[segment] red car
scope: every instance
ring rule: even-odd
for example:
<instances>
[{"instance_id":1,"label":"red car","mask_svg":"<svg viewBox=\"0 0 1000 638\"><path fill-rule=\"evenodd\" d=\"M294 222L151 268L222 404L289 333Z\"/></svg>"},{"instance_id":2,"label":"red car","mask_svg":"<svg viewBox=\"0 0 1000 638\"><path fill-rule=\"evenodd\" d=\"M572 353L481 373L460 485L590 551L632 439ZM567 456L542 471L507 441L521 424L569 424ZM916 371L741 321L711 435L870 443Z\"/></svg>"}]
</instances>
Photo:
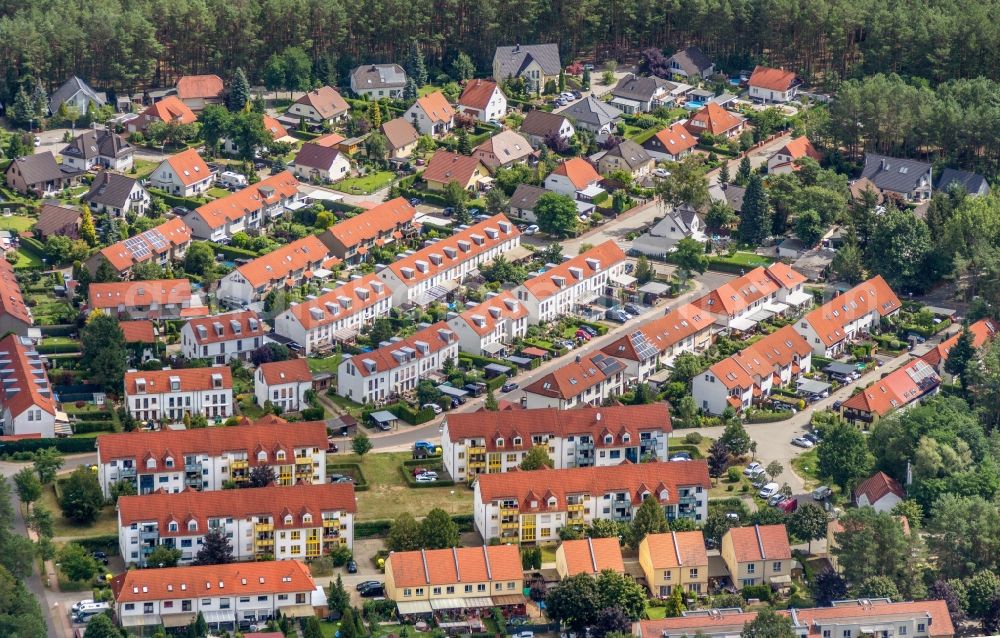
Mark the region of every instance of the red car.
<instances>
[{"instance_id":1,"label":"red car","mask_svg":"<svg viewBox=\"0 0 1000 638\"><path fill-rule=\"evenodd\" d=\"M583 339L586 341L588 341L592 338L590 334L581 329L578 329L575 334L575 337Z\"/></svg>"},{"instance_id":2,"label":"red car","mask_svg":"<svg viewBox=\"0 0 1000 638\"><path fill-rule=\"evenodd\" d=\"M797 510L798 505L798 501L794 498L789 498L777 504L777 508L789 514Z\"/></svg>"}]
</instances>

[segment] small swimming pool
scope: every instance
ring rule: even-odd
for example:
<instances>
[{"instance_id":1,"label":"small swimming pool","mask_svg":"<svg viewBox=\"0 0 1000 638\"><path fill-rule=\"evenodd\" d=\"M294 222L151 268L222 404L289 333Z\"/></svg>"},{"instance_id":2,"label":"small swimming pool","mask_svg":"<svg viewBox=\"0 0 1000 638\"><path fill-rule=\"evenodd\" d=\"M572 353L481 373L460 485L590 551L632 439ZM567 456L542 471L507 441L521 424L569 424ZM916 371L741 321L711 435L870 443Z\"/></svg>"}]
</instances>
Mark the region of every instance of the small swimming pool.
<instances>
[{"instance_id":1,"label":"small swimming pool","mask_svg":"<svg viewBox=\"0 0 1000 638\"><path fill-rule=\"evenodd\" d=\"M692 110L697 110L703 108L706 104L702 101L694 100L690 100L685 103L685 108Z\"/></svg>"}]
</instances>

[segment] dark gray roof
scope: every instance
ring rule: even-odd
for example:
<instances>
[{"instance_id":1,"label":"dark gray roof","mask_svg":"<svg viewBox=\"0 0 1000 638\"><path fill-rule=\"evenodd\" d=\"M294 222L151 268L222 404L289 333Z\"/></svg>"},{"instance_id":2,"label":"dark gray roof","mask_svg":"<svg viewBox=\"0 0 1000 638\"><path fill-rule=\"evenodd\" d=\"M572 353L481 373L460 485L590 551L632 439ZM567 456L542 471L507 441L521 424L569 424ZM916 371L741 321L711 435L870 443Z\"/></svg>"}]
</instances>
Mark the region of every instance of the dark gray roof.
<instances>
[{"instance_id":1,"label":"dark gray roof","mask_svg":"<svg viewBox=\"0 0 1000 638\"><path fill-rule=\"evenodd\" d=\"M525 210L533 210L539 198L550 191L539 187L527 184L519 184L510 199L509 204L510 207Z\"/></svg>"},{"instance_id":2,"label":"dark gray roof","mask_svg":"<svg viewBox=\"0 0 1000 638\"><path fill-rule=\"evenodd\" d=\"M561 69L559 54L557 43L547 44L503 46L497 47L494 58L494 67L500 77L494 78L498 81L511 77L516 77L533 61L537 62L545 75L550 76L558 75Z\"/></svg>"},{"instance_id":3,"label":"dark gray roof","mask_svg":"<svg viewBox=\"0 0 1000 638\"><path fill-rule=\"evenodd\" d=\"M292 163L296 165L324 170L329 170L340 153L338 149L331 147L327 147L311 143L306 143L301 148Z\"/></svg>"},{"instance_id":4,"label":"dark gray roof","mask_svg":"<svg viewBox=\"0 0 1000 638\"><path fill-rule=\"evenodd\" d=\"M700 48L696 46L690 46L676 53L669 58L668 62L675 62L689 75L700 75L713 65L712 61L708 58Z\"/></svg>"},{"instance_id":5,"label":"dark gray roof","mask_svg":"<svg viewBox=\"0 0 1000 638\"><path fill-rule=\"evenodd\" d=\"M382 64L378 65L362 65L352 71L352 83L358 89L403 88L406 83L406 76L402 67L396 64Z\"/></svg>"},{"instance_id":6,"label":"dark gray roof","mask_svg":"<svg viewBox=\"0 0 1000 638\"><path fill-rule=\"evenodd\" d=\"M610 104L597 99L590 95L586 99L580 100L561 112L561 114L571 117L575 120L592 126L601 127L614 121L622 115L622 111Z\"/></svg>"},{"instance_id":7,"label":"dark gray roof","mask_svg":"<svg viewBox=\"0 0 1000 638\"><path fill-rule=\"evenodd\" d=\"M746 189L732 184L714 186L710 191L714 200L725 200L733 210L738 213L742 211L742 204Z\"/></svg>"},{"instance_id":8,"label":"dark gray roof","mask_svg":"<svg viewBox=\"0 0 1000 638\"><path fill-rule=\"evenodd\" d=\"M656 92L662 87L668 90L675 85L669 81L656 77L643 77L630 74L622 78L612 90L611 92L614 96L638 101L647 102L651 100Z\"/></svg>"},{"instance_id":9,"label":"dark gray roof","mask_svg":"<svg viewBox=\"0 0 1000 638\"><path fill-rule=\"evenodd\" d=\"M61 151L61 155L82 159L90 159L96 157L121 157L133 152L133 147L120 136L113 132L105 129L97 131L90 130L80 135Z\"/></svg>"},{"instance_id":10,"label":"dark gray roof","mask_svg":"<svg viewBox=\"0 0 1000 638\"><path fill-rule=\"evenodd\" d=\"M53 204L46 203L41 207L37 221L34 227L35 232L46 237L63 229L69 225L77 223L81 216L81 211L76 209Z\"/></svg>"},{"instance_id":11,"label":"dark gray roof","mask_svg":"<svg viewBox=\"0 0 1000 638\"><path fill-rule=\"evenodd\" d=\"M869 179L880 190L898 193L909 193L917 187L921 178L930 175L931 167L929 163L908 159L896 158L870 153L865 154L865 164L860 177Z\"/></svg>"},{"instance_id":12,"label":"dark gray roof","mask_svg":"<svg viewBox=\"0 0 1000 638\"><path fill-rule=\"evenodd\" d=\"M942 173L935 188L939 190L946 190L953 184L957 184L963 188L968 194L988 194L990 190L989 185L984 177L975 173L949 168L945 168Z\"/></svg>"},{"instance_id":13,"label":"dark gray roof","mask_svg":"<svg viewBox=\"0 0 1000 638\"><path fill-rule=\"evenodd\" d=\"M96 92L78 77L73 76L57 89L52 95L49 101L49 108L51 113L55 114L61 104L72 97L79 92L84 92L90 100L100 106L105 104L105 96Z\"/></svg>"},{"instance_id":14,"label":"dark gray roof","mask_svg":"<svg viewBox=\"0 0 1000 638\"><path fill-rule=\"evenodd\" d=\"M90 189L82 199L87 202L118 208L123 208L137 182L136 179L123 175L102 170L94 179Z\"/></svg>"},{"instance_id":15,"label":"dark gray roof","mask_svg":"<svg viewBox=\"0 0 1000 638\"><path fill-rule=\"evenodd\" d=\"M32 185L62 179L68 176L60 168L51 152L47 151L41 153L14 159L11 166L17 166L24 180L28 185Z\"/></svg>"},{"instance_id":16,"label":"dark gray roof","mask_svg":"<svg viewBox=\"0 0 1000 638\"><path fill-rule=\"evenodd\" d=\"M630 168L634 169L652 160L652 157L642 147L631 140L625 140L620 143L606 152L605 157L610 156L620 157Z\"/></svg>"},{"instance_id":17,"label":"dark gray roof","mask_svg":"<svg viewBox=\"0 0 1000 638\"><path fill-rule=\"evenodd\" d=\"M537 109L528 112L520 127L520 131L525 134L543 137L551 133L557 133L565 120L567 119L564 115L551 113Z\"/></svg>"}]
</instances>

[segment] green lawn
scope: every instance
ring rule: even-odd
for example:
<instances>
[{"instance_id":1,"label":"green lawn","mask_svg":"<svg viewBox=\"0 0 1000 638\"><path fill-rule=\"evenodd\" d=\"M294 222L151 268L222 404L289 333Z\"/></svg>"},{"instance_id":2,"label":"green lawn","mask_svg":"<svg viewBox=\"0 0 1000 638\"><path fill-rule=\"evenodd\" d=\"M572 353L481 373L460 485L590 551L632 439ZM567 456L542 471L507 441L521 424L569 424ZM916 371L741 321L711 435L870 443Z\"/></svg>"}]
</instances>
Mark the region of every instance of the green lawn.
<instances>
[{"instance_id":1,"label":"green lawn","mask_svg":"<svg viewBox=\"0 0 1000 638\"><path fill-rule=\"evenodd\" d=\"M14 252L17 256L17 261L12 265L16 269L29 269L40 268L42 264L41 260L33 254L23 250L18 250Z\"/></svg>"},{"instance_id":2,"label":"green lawn","mask_svg":"<svg viewBox=\"0 0 1000 638\"><path fill-rule=\"evenodd\" d=\"M342 353L337 353L332 356L324 358L308 358L307 361L311 372L315 373L324 372L333 373L335 374L342 359Z\"/></svg>"},{"instance_id":3,"label":"green lawn","mask_svg":"<svg viewBox=\"0 0 1000 638\"><path fill-rule=\"evenodd\" d=\"M117 535L118 530L117 515L114 506L105 506L97 519L92 524L81 526L63 517L62 513L56 498L54 489L50 486L43 490L42 495L38 502L52 512L54 520L53 531L55 537L80 538L107 535Z\"/></svg>"},{"instance_id":4,"label":"green lawn","mask_svg":"<svg viewBox=\"0 0 1000 638\"><path fill-rule=\"evenodd\" d=\"M556 550L557 546L552 544L547 545L540 545L541 555L541 559L542 563L552 563L556 561Z\"/></svg>"},{"instance_id":5,"label":"green lawn","mask_svg":"<svg viewBox=\"0 0 1000 638\"><path fill-rule=\"evenodd\" d=\"M818 452L815 447L795 457L791 462L795 473L799 475L803 480L808 491L819 485L820 481L818 474Z\"/></svg>"},{"instance_id":6,"label":"green lawn","mask_svg":"<svg viewBox=\"0 0 1000 638\"><path fill-rule=\"evenodd\" d=\"M136 159L134 161L134 173L130 172L129 175L136 179L142 179L148 177L160 163L150 160Z\"/></svg>"},{"instance_id":7,"label":"green lawn","mask_svg":"<svg viewBox=\"0 0 1000 638\"><path fill-rule=\"evenodd\" d=\"M766 267L774 261L767 257L748 252L739 251L731 256L727 255L712 255L711 261L717 263L724 263L736 265L751 269L760 266Z\"/></svg>"},{"instance_id":8,"label":"green lawn","mask_svg":"<svg viewBox=\"0 0 1000 638\"><path fill-rule=\"evenodd\" d=\"M369 453L360 462L370 490L357 492L358 520L393 519L403 512L408 512L417 517L424 517L430 509L440 508L451 514L461 514L469 512L472 504L472 491L461 485L436 488L412 488L407 485L399 469L402 462L411 458L410 452L395 452L391 453ZM356 455L335 456L335 462L357 463L360 459Z\"/></svg>"},{"instance_id":9,"label":"green lawn","mask_svg":"<svg viewBox=\"0 0 1000 638\"><path fill-rule=\"evenodd\" d=\"M651 606L647 604L642 617L651 620L656 620L665 618L666 611L666 607L662 606Z\"/></svg>"},{"instance_id":10,"label":"green lawn","mask_svg":"<svg viewBox=\"0 0 1000 638\"><path fill-rule=\"evenodd\" d=\"M360 418L362 413L362 406L359 404L348 399L335 394L326 396L333 403L356 418ZM312 368L310 364L310 369L313 373L317 371Z\"/></svg>"},{"instance_id":11,"label":"green lawn","mask_svg":"<svg viewBox=\"0 0 1000 638\"><path fill-rule=\"evenodd\" d=\"M371 194L389 185L392 181L394 177L394 173L387 171L370 172L363 176L350 178L340 181L333 187L339 191L352 194Z\"/></svg>"},{"instance_id":12,"label":"green lawn","mask_svg":"<svg viewBox=\"0 0 1000 638\"><path fill-rule=\"evenodd\" d=\"M221 188L213 187L208 190L207 193L210 196L217 199L220 198L225 197L231 194L230 191Z\"/></svg>"},{"instance_id":13,"label":"green lawn","mask_svg":"<svg viewBox=\"0 0 1000 638\"><path fill-rule=\"evenodd\" d=\"M14 232L19 232L27 230L33 226L36 220L34 218L20 215L11 215L9 216L0 216L0 230L8 230Z\"/></svg>"}]
</instances>

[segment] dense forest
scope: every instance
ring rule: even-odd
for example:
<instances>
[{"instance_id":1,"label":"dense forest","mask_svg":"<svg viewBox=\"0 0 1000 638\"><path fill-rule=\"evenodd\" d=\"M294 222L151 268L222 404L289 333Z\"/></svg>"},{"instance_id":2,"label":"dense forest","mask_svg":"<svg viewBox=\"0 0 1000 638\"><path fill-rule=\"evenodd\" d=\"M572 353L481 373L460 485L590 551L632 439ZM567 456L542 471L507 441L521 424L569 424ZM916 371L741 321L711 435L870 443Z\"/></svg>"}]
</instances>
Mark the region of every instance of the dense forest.
<instances>
[{"instance_id":1,"label":"dense forest","mask_svg":"<svg viewBox=\"0 0 1000 638\"><path fill-rule=\"evenodd\" d=\"M129 90L170 85L182 74L212 72L228 77L237 66L245 68L253 81L260 84L268 57L300 46L316 65L340 75L357 62L401 59L412 37L421 42L431 68L445 68L460 51L469 54L483 73L488 69L496 44L557 41L566 62L578 56L597 61L632 59L650 45L670 51L687 44L699 44L729 71L761 62L793 68L808 79L834 84L842 79L889 71L938 83L952 78L997 77L1000 72L1000 0L928 0L918 3L907 0L523 0L365 0L33 0L0 0L0 76L4 84L0 99L10 99L11 87L30 74L51 88L76 73L100 89Z\"/></svg>"}]
</instances>

